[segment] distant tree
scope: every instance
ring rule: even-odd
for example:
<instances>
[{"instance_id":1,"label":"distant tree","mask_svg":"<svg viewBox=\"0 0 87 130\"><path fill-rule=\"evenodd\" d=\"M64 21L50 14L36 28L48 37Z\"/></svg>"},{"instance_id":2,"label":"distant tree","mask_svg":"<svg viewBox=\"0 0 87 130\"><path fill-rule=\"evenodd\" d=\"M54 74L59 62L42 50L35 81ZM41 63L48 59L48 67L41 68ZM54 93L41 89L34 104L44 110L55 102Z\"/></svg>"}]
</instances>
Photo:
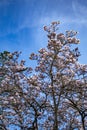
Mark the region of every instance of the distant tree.
<instances>
[{"instance_id":1,"label":"distant tree","mask_svg":"<svg viewBox=\"0 0 87 130\"><path fill-rule=\"evenodd\" d=\"M5 51L0 54L0 127L4 129L9 129L11 125L14 125L14 129L17 127L22 130L77 130L75 129L82 130L86 130L87 126L86 127L87 121L87 84L87 65L82 65L78 62L78 58L80 54L78 47L74 48L73 44L79 44L79 40L76 37L77 31L66 31L64 35L64 33L58 33L58 27L61 22L52 22L50 26L48 27L45 26L44 29L47 32L48 42L47 48L43 48L39 50L37 55L33 53L29 56L31 60L36 60L37 64L35 70L30 67L26 67L24 60L19 61L20 53L16 52L12 53Z\"/></svg>"},{"instance_id":2,"label":"distant tree","mask_svg":"<svg viewBox=\"0 0 87 130\"><path fill-rule=\"evenodd\" d=\"M21 84L21 80L23 80L23 74L22 72L26 70L26 67L24 67L24 61L21 61L19 65L17 61L18 60L19 54L18 52L11 53L6 51L2 52L4 53L0 53L0 78L1 76L0 83L0 110L1 108L0 115L1 113L0 117L0 121L1 125L5 126L5 128L12 123L11 122L11 121L15 123L16 121L14 117L16 111L17 114L17 107L21 107L22 99L20 101L20 94L22 90L22 88L18 86ZM12 120L9 119L13 118L12 119ZM19 112L18 113L19 115Z\"/></svg>"},{"instance_id":3,"label":"distant tree","mask_svg":"<svg viewBox=\"0 0 87 130\"><path fill-rule=\"evenodd\" d=\"M20 53L16 52L12 53L4 52L1 54L0 60L1 58L0 67L1 72L0 75L1 78L0 83L0 125L2 129L6 129L10 127L12 125L19 127L21 130L25 130L32 129L38 130L38 118L41 117L42 113L42 109L44 108L46 100L46 95L41 92L43 95L44 96L40 95L40 90L39 86L40 82L39 83L37 75L31 75L32 69L31 67L24 67L25 61L21 60L20 63L18 59L19 59Z\"/></svg>"}]
</instances>

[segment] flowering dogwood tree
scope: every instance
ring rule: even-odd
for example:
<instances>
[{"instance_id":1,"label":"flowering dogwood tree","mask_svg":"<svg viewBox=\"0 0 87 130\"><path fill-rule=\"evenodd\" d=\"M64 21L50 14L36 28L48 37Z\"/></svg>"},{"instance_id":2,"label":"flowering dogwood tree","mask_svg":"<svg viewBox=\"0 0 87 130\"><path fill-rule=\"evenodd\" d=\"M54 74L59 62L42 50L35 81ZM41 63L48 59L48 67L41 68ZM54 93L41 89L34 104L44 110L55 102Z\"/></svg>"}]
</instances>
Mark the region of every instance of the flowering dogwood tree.
<instances>
[{"instance_id":1,"label":"flowering dogwood tree","mask_svg":"<svg viewBox=\"0 0 87 130\"><path fill-rule=\"evenodd\" d=\"M18 52L11 53L6 51L0 54L0 125L1 129L10 129L14 124L14 130L18 128L22 130L77 130L75 129L82 130L86 130L87 126L86 127L87 121L87 91L86 93L87 87L87 65L82 65L78 62L78 58L80 54L77 46L74 49L73 44L78 45L80 41L76 38L77 32L72 30L68 31L64 33L58 33L58 27L61 22L52 22L50 26L48 27L45 26L44 29L47 33L48 41L47 48L43 48L39 50L37 55L33 53L29 56L31 60L36 60L37 64L35 70L30 67L25 67L25 61L23 60L19 61L18 59L20 55Z\"/></svg>"}]
</instances>

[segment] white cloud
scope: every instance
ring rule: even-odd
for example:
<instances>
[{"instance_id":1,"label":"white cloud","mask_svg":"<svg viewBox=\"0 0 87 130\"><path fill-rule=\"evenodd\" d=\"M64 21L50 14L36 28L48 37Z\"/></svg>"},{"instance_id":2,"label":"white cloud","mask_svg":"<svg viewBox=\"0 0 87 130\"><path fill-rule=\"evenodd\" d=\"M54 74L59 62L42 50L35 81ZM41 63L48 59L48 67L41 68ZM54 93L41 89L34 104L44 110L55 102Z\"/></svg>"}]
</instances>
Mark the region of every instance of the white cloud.
<instances>
[{"instance_id":1,"label":"white cloud","mask_svg":"<svg viewBox=\"0 0 87 130\"><path fill-rule=\"evenodd\" d=\"M77 22L76 23L86 24L87 22L87 6L86 5L79 2L79 0L74 0L76 1L72 1L72 6L74 13L75 17L75 20L73 20ZM83 1L83 3L84 3L84 2Z\"/></svg>"},{"instance_id":2,"label":"white cloud","mask_svg":"<svg viewBox=\"0 0 87 130\"><path fill-rule=\"evenodd\" d=\"M13 29L9 27L7 31L5 31L5 35L9 33L18 33L21 29L35 27L43 27L45 25L49 25L52 21L61 20L59 21L63 23L61 24L72 24L74 23L76 25L80 25L80 26L84 24L86 27L87 19L87 11L86 9L87 7L78 2L80 0L76 0L72 1L72 7L74 14L75 17L72 16L72 14L68 16L67 15L67 14L59 10L55 9L52 9L52 12L51 9L48 9L44 6L41 11L40 13L38 8L35 8L34 2L35 0L33 2L32 1L30 6L30 2L28 0L24 0L26 1L24 5L24 9L23 10L25 10L21 13L22 10L20 8L19 12L20 11L19 15L17 15L17 17L15 21L17 24L18 22L18 26L14 28ZM4 5L7 0L2 0L3 1L5 2L0 2L0 3L4 3ZM61 12L61 15L58 14L59 11ZM10 2L11 4L11 0L8 0ZM31 6L31 10L30 8ZM47 16L46 14L47 12Z\"/></svg>"}]
</instances>

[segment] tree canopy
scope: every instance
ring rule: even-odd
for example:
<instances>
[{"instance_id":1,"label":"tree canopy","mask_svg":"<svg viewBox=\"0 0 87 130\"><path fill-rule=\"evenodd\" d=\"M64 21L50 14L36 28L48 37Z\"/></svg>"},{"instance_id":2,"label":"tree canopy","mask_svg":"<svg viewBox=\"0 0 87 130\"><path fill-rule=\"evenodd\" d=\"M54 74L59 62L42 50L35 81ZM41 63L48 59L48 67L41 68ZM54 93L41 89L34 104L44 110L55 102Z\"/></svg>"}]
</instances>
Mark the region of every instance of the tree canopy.
<instances>
[{"instance_id":1,"label":"tree canopy","mask_svg":"<svg viewBox=\"0 0 87 130\"><path fill-rule=\"evenodd\" d=\"M77 32L72 30L69 30L64 33L58 33L59 26L60 22L52 22L50 26L45 26L44 29L47 33L48 41L47 47L39 50L37 54L33 53L30 55L29 59L37 62L35 69L25 65L25 60L19 60L21 52L13 52L13 53L6 51L0 53L0 129L5 130L11 130L13 127L13 130L70 130L87 130L87 65L80 64L78 59L80 55L79 49L76 45L80 43L79 39L76 38Z\"/></svg>"}]
</instances>

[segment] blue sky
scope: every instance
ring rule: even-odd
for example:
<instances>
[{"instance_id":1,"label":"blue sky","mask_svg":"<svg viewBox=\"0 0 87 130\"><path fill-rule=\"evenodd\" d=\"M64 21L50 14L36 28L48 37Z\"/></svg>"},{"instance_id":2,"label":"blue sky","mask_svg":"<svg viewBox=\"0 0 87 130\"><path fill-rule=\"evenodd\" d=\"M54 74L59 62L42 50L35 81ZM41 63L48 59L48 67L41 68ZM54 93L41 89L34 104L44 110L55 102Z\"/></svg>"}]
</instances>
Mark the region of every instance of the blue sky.
<instances>
[{"instance_id":1,"label":"blue sky","mask_svg":"<svg viewBox=\"0 0 87 130\"><path fill-rule=\"evenodd\" d=\"M6 50L12 52L18 50L18 51L22 51L22 58L28 60L29 54L32 52L37 52L40 48L45 47L46 47L47 43L47 39L46 34L43 29L44 24L45 25L49 25L52 21L59 21L61 22L60 26L60 30L61 32L65 32L65 30L75 30L79 32L78 36L76 36L80 39L81 43L78 46L81 53L81 57L79 58L79 62L83 64L87 64L87 17L87 0L0 0L0 51L2 51Z\"/></svg>"}]
</instances>

